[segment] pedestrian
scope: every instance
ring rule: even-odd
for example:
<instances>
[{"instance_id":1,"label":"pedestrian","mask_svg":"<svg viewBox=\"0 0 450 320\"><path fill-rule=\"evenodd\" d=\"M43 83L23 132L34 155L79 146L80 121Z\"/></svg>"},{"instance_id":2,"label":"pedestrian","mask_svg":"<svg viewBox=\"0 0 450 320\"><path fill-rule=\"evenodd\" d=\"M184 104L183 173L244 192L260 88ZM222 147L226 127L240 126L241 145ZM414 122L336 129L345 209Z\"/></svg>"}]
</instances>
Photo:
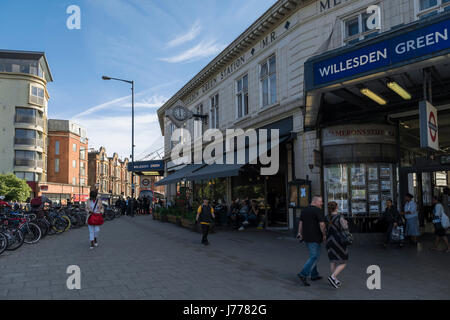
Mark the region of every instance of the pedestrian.
<instances>
[{"instance_id":1,"label":"pedestrian","mask_svg":"<svg viewBox=\"0 0 450 320\"><path fill-rule=\"evenodd\" d=\"M408 193L405 197L405 205L403 214L406 221L406 225L405 236L409 236L413 244L417 244L417 238L420 234L417 207L416 203L413 200L414 196Z\"/></svg>"},{"instance_id":2,"label":"pedestrian","mask_svg":"<svg viewBox=\"0 0 450 320\"><path fill-rule=\"evenodd\" d=\"M206 198L203 199L203 204L198 208L197 212L196 221L200 222L202 230L202 239L201 243L205 245L209 245L208 237L209 229L211 223L213 219L215 219L214 211L213 207L209 204L209 200Z\"/></svg>"},{"instance_id":3,"label":"pedestrian","mask_svg":"<svg viewBox=\"0 0 450 320\"><path fill-rule=\"evenodd\" d=\"M446 187L445 187L443 191L442 198L442 205L445 213L450 220L450 188Z\"/></svg>"},{"instance_id":4,"label":"pedestrian","mask_svg":"<svg viewBox=\"0 0 450 320\"><path fill-rule=\"evenodd\" d=\"M393 204L393 202L391 199L387 199L386 202L386 208L383 214L382 219L387 225L387 230L385 234L383 246L386 248L390 242L393 229L398 227L398 226L402 225L402 219L397 209ZM400 240L399 246L402 247L403 245L402 240Z\"/></svg>"},{"instance_id":5,"label":"pedestrian","mask_svg":"<svg viewBox=\"0 0 450 320\"><path fill-rule=\"evenodd\" d=\"M348 224L342 215L338 213L338 206L336 202L328 202L328 217L329 225L327 231L326 247L330 264L331 275L327 278L329 282L333 287L338 288L341 286L341 282L336 277L344 270L347 265L348 259L349 258L347 244L343 243L340 234L343 232L348 232Z\"/></svg>"},{"instance_id":6,"label":"pedestrian","mask_svg":"<svg viewBox=\"0 0 450 320\"><path fill-rule=\"evenodd\" d=\"M88 214L87 218L87 222L89 230L90 242L90 249L93 249L98 246L98 238L100 227L103 223L103 219L102 215L104 210L103 208L102 201L97 198L97 191L94 190L90 192L90 197L88 201L86 206L86 210Z\"/></svg>"},{"instance_id":7,"label":"pedestrian","mask_svg":"<svg viewBox=\"0 0 450 320\"><path fill-rule=\"evenodd\" d=\"M437 197L433 195L433 206L434 204L433 212L434 216L433 223L434 225L436 238L435 243L431 250L435 251L439 251L438 247L441 240L446 244L446 248L445 252L450 253L450 248L447 236L446 235L446 230L448 227L448 218L445 213L443 205L439 202Z\"/></svg>"},{"instance_id":8,"label":"pedestrian","mask_svg":"<svg viewBox=\"0 0 450 320\"><path fill-rule=\"evenodd\" d=\"M322 210L323 204L323 200L321 196L314 196L310 206L302 210L300 217L298 236L296 237L303 241L304 241L309 252L309 257L302 270L298 275L300 279L305 286L311 286L307 281L309 275L312 281L316 281L322 279L317 269L317 264L320 258L321 248L321 244L326 241L326 232L325 217Z\"/></svg>"}]
</instances>

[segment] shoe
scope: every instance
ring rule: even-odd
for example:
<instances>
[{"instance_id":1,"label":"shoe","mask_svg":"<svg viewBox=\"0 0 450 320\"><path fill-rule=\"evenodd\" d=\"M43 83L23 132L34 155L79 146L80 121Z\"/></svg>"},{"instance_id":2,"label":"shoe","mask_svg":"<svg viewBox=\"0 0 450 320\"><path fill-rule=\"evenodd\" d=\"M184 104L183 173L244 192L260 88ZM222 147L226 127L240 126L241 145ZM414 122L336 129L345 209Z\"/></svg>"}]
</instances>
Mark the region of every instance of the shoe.
<instances>
[{"instance_id":1,"label":"shoe","mask_svg":"<svg viewBox=\"0 0 450 320\"><path fill-rule=\"evenodd\" d=\"M340 284L338 280L333 278L331 277L333 276L329 276L328 279L329 282L333 287L338 288L339 288L339 284Z\"/></svg>"},{"instance_id":2,"label":"shoe","mask_svg":"<svg viewBox=\"0 0 450 320\"><path fill-rule=\"evenodd\" d=\"M94 243L94 246L97 247L98 247L98 243Z\"/></svg>"},{"instance_id":3,"label":"shoe","mask_svg":"<svg viewBox=\"0 0 450 320\"><path fill-rule=\"evenodd\" d=\"M244 225L248 225L250 223L248 221L244 221L243 224Z\"/></svg>"},{"instance_id":4,"label":"shoe","mask_svg":"<svg viewBox=\"0 0 450 320\"><path fill-rule=\"evenodd\" d=\"M319 277L311 278L311 281L318 281L324 278L321 276L317 276Z\"/></svg>"},{"instance_id":5,"label":"shoe","mask_svg":"<svg viewBox=\"0 0 450 320\"><path fill-rule=\"evenodd\" d=\"M307 282L307 278L301 275L302 274L297 274L297 275L302 282L304 286L309 286L311 285Z\"/></svg>"},{"instance_id":6,"label":"shoe","mask_svg":"<svg viewBox=\"0 0 450 320\"><path fill-rule=\"evenodd\" d=\"M94 246L91 245L90 248L90 250L94 249Z\"/></svg>"},{"instance_id":7,"label":"shoe","mask_svg":"<svg viewBox=\"0 0 450 320\"><path fill-rule=\"evenodd\" d=\"M205 244L207 246L210 244L209 241L206 241Z\"/></svg>"},{"instance_id":8,"label":"shoe","mask_svg":"<svg viewBox=\"0 0 450 320\"><path fill-rule=\"evenodd\" d=\"M238 231L242 231L245 230L244 226L241 226L238 230Z\"/></svg>"}]
</instances>

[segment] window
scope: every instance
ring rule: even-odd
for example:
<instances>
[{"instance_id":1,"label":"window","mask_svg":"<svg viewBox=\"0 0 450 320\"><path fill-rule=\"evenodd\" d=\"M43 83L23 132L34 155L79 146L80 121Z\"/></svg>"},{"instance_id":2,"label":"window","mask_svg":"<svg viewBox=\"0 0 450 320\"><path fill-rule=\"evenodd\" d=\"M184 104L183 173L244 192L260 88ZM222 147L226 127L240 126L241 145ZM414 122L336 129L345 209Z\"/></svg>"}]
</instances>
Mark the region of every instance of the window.
<instances>
[{"instance_id":1,"label":"window","mask_svg":"<svg viewBox=\"0 0 450 320\"><path fill-rule=\"evenodd\" d=\"M261 63L260 79L262 103L262 107L265 107L277 103L276 83L277 79L276 78L276 57L272 56L262 64Z\"/></svg>"},{"instance_id":2,"label":"window","mask_svg":"<svg viewBox=\"0 0 450 320\"><path fill-rule=\"evenodd\" d=\"M194 117L194 139L200 138L199 137L202 135L203 131L203 120L201 119L195 119ZM196 113L200 115L203 115L203 105L201 104L196 107Z\"/></svg>"},{"instance_id":3,"label":"window","mask_svg":"<svg viewBox=\"0 0 450 320\"><path fill-rule=\"evenodd\" d=\"M60 163L59 159L55 159L55 173L59 173L60 167Z\"/></svg>"},{"instance_id":4,"label":"window","mask_svg":"<svg viewBox=\"0 0 450 320\"><path fill-rule=\"evenodd\" d=\"M449 12L450 10L450 0L416 0L417 14L418 19L423 19L437 14L443 12Z\"/></svg>"},{"instance_id":5,"label":"window","mask_svg":"<svg viewBox=\"0 0 450 320\"><path fill-rule=\"evenodd\" d=\"M15 151L15 155L16 159L31 160L35 160L38 158L36 152L32 151Z\"/></svg>"},{"instance_id":6,"label":"window","mask_svg":"<svg viewBox=\"0 0 450 320\"><path fill-rule=\"evenodd\" d=\"M30 93L29 102L33 104L36 104L40 106L46 106L46 101L44 91L44 89L33 85L30 85Z\"/></svg>"},{"instance_id":7,"label":"window","mask_svg":"<svg viewBox=\"0 0 450 320\"><path fill-rule=\"evenodd\" d=\"M76 185L76 177L73 177L72 180L72 184L75 185Z\"/></svg>"},{"instance_id":8,"label":"window","mask_svg":"<svg viewBox=\"0 0 450 320\"><path fill-rule=\"evenodd\" d=\"M76 168L77 166L77 161L76 160L72 160L72 164L73 168Z\"/></svg>"},{"instance_id":9,"label":"window","mask_svg":"<svg viewBox=\"0 0 450 320\"><path fill-rule=\"evenodd\" d=\"M236 118L241 118L247 115L248 115L248 75L246 75L236 81L236 103L237 109Z\"/></svg>"},{"instance_id":10,"label":"window","mask_svg":"<svg viewBox=\"0 0 450 320\"><path fill-rule=\"evenodd\" d=\"M367 39L377 35L380 31L377 29L368 29L367 25L367 21L371 14L369 14L365 11L363 11L346 19L343 21L344 29L344 40L345 44L352 44L356 43L361 40Z\"/></svg>"},{"instance_id":11,"label":"window","mask_svg":"<svg viewBox=\"0 0 450 320\"><path fill-rule=\"evenodd\" d=\"M82 176L86 176L85 162L80 162L80 166L81 174Z\"/></svg>"},{"instance_id":12,"label":"window","mask_svg":"<svg viewBox=\"0 0 450 320\"><path fill-rule=\"evenodd\" d=\"M75 153L77 150L77 145L75 144L73 144L72 148Z\"/></svg>"},{"instance_id":13,"label":"window","mask_svg":"<svg viewBox=\"0 0 450 320\"><path fill-rule=\"evenodd\" d=\"M27 139L35 139L37 136L37 132L33 130L21 129L15 129L15 136L16 138Z\"/></svg>"},{"instance_id":14,"label":"window","mask_svg":"<svg viewBox=\"0 0 450 320\"><path fill-rule=\"evenodd\" d=\"M210 98L210 128L214 128L218 129L219 127L219 94L217 94Z\"/></svg>"},{"instance_id":15,"label":"window","mask_svg":"<svg viewBox=\"0 0 450 320\"><path fill-rule=\"evenodd\" d=\"M16 177L20 178L18 179L23 179L27 181L38 181L39 177L38 175L32 172L15 172Z\"/></svg>"},{"instance_id":16,"label":"window","mask_svg":"<svg viewBox=\"0 0 450 320\"><path fill-rule=\"evenodd\" d=\"M171 140L173 134L175 130L176 129L174 124L172 123L170 123L169 126L169 133L170 145L170 149L173 149L175 145L175 142Z\"/></svg>"},{"instance_id":17,"label":"window","mask_svg":"<svg viewBox=\"0 0 450 320\"><path fill-rule=\"evenodd\" d=\"M86 185L85 179L84 178L80 178L80 185L84 186L85 185Z\"/></svg>"},{"instance_id":18,"label":"window","mask_svg":"<svg viewBox=\"0 0 450 320\"><path fill-rule=\"evenodd\" d=\"M60 153L60 145L59 141L55 141L55 155L59 155Z\"/></svg>"}]
</instances>

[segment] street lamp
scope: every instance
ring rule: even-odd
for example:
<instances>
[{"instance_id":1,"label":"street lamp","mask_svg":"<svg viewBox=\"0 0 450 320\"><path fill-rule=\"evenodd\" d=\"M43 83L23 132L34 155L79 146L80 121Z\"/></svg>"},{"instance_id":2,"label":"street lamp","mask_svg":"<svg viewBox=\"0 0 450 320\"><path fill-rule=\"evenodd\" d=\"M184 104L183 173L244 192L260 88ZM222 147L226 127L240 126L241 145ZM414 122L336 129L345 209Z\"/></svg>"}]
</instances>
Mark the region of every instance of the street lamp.
<instances>
[{"instance_id":1,"label":"street lamp","mask_svg":"<svg viewBox=\"0 0 450 320\"><path fill-rule=\"evenodd\" d=\"M103 81L104 80L115 80L125 82L131 84L132 98L132 153L131 158L133 164L134 162L134 111L134 81L126 80L124 79L114 78L106 76L102 76ZM132 200L134 200L135 187L134 184L134 174L132 170L131 174L132 194ZM134 214L133 205L133 201L131 201L131 211L132 217Z\"/></svg>"}]
</instances>

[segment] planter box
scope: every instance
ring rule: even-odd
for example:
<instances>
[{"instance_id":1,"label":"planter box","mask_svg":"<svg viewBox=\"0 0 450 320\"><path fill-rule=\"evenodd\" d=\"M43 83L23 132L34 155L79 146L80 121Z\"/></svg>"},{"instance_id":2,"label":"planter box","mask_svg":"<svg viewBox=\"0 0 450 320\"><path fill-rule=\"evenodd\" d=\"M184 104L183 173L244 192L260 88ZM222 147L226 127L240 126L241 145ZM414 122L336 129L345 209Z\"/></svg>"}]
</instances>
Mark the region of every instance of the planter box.
<instances>
[{"instance_id":1,"label":"planter box","mask_svg":"<svg viewBox=\"0 0 450 320\"><path fill-rule=\"evenodd\" d=\"M155 212L154 214L153 212L153 219L156 220L160 220L160 214Z\"/></svg>"},{"instance_id":2,"label":"planter box","mask_svg":"<svg viewBox=\"0 0 450 320\"><path fill-rule=\"evenodd\" d=\"M168 222L168 215L161 215L160 217L160 221L164 222Z\"/></svg>"},{"instance_id":3,"label":"planter box","mask_svg":"<svg viewBox=\"0 0 450 320\"><path fill-rule=\"evenodd\" d=\"M181 226L191 230L194 231L196 231L196 226L195 222L192 221L188 219L181 219Z\"/></svg>"},{"instance_id":4,"label":"planter box","mask_svg":"<svg viewBox=\"0 0 450 320\"><path fill-rule=\"evenodd\" d=\"M173 215L167 215L168 222L176 224L177 222L177 217Z\"/></svg>"}]
</instances>

